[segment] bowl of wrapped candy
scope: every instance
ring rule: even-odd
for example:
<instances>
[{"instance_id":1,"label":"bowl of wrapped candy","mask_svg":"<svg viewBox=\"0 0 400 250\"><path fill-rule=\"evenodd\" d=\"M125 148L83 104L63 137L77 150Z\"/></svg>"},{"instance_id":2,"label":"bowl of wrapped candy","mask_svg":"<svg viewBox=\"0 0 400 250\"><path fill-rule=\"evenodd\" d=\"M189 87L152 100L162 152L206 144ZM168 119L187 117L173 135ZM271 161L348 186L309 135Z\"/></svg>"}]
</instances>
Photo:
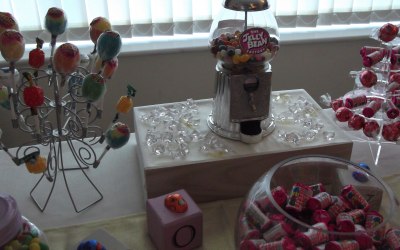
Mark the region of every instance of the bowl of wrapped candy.
<instances>
[{"instance_id":1,"label":"bowl of wrapped candy","mask_svg":"<svg viewBox=\"0 0 400 250\"><path fill-rule=\"evenodd\" d=\"M398 209L398 203L391 189L378 177L364 167L344 159L322 155L306 155L288 159L275 165L253 185L240 207L236 223L235 242L237 249L328 249L400 249L400 228L392 221Z\"/></svg>"}]
</instances>

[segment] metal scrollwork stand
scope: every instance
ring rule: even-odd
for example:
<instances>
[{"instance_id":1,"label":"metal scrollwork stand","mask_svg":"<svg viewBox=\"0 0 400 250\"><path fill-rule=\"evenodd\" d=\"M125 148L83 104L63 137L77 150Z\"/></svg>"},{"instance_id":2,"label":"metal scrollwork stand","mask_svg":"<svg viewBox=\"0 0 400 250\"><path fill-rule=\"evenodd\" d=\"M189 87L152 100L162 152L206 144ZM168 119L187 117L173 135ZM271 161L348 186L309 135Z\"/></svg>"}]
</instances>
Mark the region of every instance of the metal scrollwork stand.
<instances>
[{"instance_id":1,"label":"metal scrollwork stand","mask_svg":"<svg viewBox=\"0 0 400 250\"><path fill-rule=\"evenodd\" d=\"M16 165L21 165L41 154L38 146L31 146L35 144L39 144L49 149L47 156L47 167L30 192L31 197L42 213L46 208L53 193L57 179L60 173L75 211L78 213L97 203L102 200L103 196L86 172L91 167L97 167L101 158L97 158L93 145L103 142L104 138L102 129L92 124L101 117L101 106L87 101L81 94L82 84L84 76L89 74L89 70L79 66L75 72L67 76L61 76L68 79L68 85L63 88L60 84L60 75L55 72L51 64L47 70L40 70L24 68L19 72L36 72L33 80L39 85L48 85L47 90L52 93L45 95L45 103L34 110L26 105L23 100L23 90L28 85L28 81L22 77L18 85L15 81L16 69L10 64L11 84L7 87L9 92L13 127L31 135L35 139L18 147L15 156L11 154L6 146L0 142L0 146L12 159ZM68 171L81 171L85 179L96 194L94 200L83 206L79 205L76 198L72 193L68 177ZM38 186L45 182L50 182L50 189L43 200L43 192L39 191ZM65 164L66 160L64 153L71 152L75 167L68 168ZM53 57L55 42L51 42L52 47L50 61L51 63ZM89 67L93 62L93 56L89 56L90 60Z\"/></svg>"}]
</instances>

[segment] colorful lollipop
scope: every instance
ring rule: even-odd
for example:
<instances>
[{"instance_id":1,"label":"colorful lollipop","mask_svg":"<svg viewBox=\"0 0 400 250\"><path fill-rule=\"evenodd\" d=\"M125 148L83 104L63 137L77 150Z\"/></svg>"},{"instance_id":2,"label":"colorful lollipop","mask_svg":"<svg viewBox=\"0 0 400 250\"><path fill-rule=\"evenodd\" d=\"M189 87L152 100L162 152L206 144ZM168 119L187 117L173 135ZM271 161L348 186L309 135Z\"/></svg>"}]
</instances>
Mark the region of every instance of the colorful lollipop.
<instances>
[{"instance_id":1,"label":"colorful lollipop","mask_svg":"<svg viewBox=\"0 0 400 250\"><path fill-rule=\"evenodd\" d=\"M24 72L23 74L24 78L28 81L29 85L29 86L25 87L23 91L23 97L25 104L31 108L31 115L33 116L35 124L34 123L35 132L38 136L40 133L40 125L39 118L37 110L37 107L41 106L44 102L44 93L43 89L35 84L32 78L32 75L28 72Z\"/></svg>"},{"instance_id":2,"label":"colorful lollipop","mask_svg":"<svg viewBox=\"0 0 400 250\"><path fill-rule=\"evenodd\" d=\"M39 155L38 155L24 162L26 166L28 171L33 174L39 174L44 172L47 168L47 162L46 158Z\"/></svg>"},{"instance_id":3,"label":"colorful lollipop","mask_svg":"<svg viewBox=\"0 0 400 250\"><path fill-rule=\"evenodd\" d=\"M104 136L106 140L107 145L103 151L101 155L95 162L93 166L95 168L97 168L100 163L100 162L105 155L110 149L110 148L117 149L123 146L129 141L130 133L129 127L126 124L119 122L112 124L110 128L107 129Z\"/></svg>"},{"instance_id":4,"label":"colorful lollipop","mask_svg":"<svg viewBox=\"0 0 400 250\"><path fill-rule=\"evenodd\" d=\"M5 12L0 12L0 33L1 33L7 29L10 29L17 30L18 32L19 28L16 20L12 15L12 14Z\"/></svg>"},{"instance_id":5,"label":"colorful lollipop","mask_svg":"<svg viewBox=\"0 0 400 250\"><path fill-rule=\"evenodd\" d=\"M64 86L65 82L66 75L70 74L79 66L80 60L80 55L79 50L74 44L70 43L65 43L61 45L56 49L56 50L53 57L53 64L55 71L61 74L62 78L61 82L61 86Z\"/></svg>"},{"instance_id":6,"label":"colorful lollipop","mask_svg":"<svg viewBox=\"0 0 400 250\"><path fill-rule=\"evenodd\" d=\"M53 64L56 71L61 74L69 74L71 73L79 66L80 58L79 50L74 44L70 43L65 43L61 45L56 49L53 59Z\"/></svg>"},{"instance_id":7,"label":"colorful lollipop","mask_svg":"<svg viewBox=\"0 0 400 250\"><path fill-rule=\"evenodd\" d=\"M119 33L114 31L104 31L99 37L97 41L97 45L98 53L102 61L107 61L112 59L116 57L119 53L122 45L122 41Z\"/></svg>"},{"instance_id":8,"label":"colorful lollipop","mask_svg":"<svg viewBox=\"0 0 400 250\"><path fill-rule=\"evenodd\" d=\"M100 57L97 57L96 59L94 72L101 73L104 78L109 79L110 79L118 67L118 59L116 58L114 58L108 61L104 62L102 60Z\"/></svg>"},{"instance_id":9,"label":"colorful lollipop","mask_svg":"<svg viewBox=\"0 0 400 250\"><path fill-rule=\"evenodd\" d=\"M117 121L119 117L119 113L128 113L131 109L133 106L133 97L135 96L136 92L136 90L130 85L128 85L127 88L127 95L123 96L121 96L117 104L116 108L117 112L114 119L113 118L113 122L115 122Z\"/></svg>"},{"instance_id":10,"label":"colorful lollipop","mask_svg":"<svg viewBox=\"0 0 400 250\"><path fill-rule=\"evenodd\" d=\"M37 74L37 69L41 68L44 65L45 61L45 54L42 49L44 41L41 39L37 37L36 40L37 45L35 49L31 50L29 53L29 58L28 62L30 66L36 70L34 73L35 77L37 77L38 73Z\"/></svg>"},{"instance_id":11,"label":"colorful lollipop","mask_svg":"<svg viewBox=\"0 0 400 250\"><path fill-rule=\"evenodd\" d=\"M1 53L3 57L6 61L10 63L14 63L22 58L23 55L25 50L25 42L23 37L21 33L15 30L8 29L8 30L3 31L0 35L0 47Z\"/></svg>"},{"instance_id":12,"label":"colorful lollipop","mask_svg":"<svg viewBox=\"0 0 400 250\"><path fill-rule=\"evenodd\" d=\"M106 142L111 148L116 149L117 149L125 145L128 141L130 136L130 132L129 127L125 124L121 122L116 122L118 123L115 123L106 131L105 136Z\"/></svg>"},{"instance_id":13,"label":"colorful lollipop","mask_svg":"<svg viewBox=\"0 0 400 250\"><path fill-rule=\"evenodd\" d=\"M23 91L23 98L26 105L32 108L35 108L42 105L44 102L44 93L43 89L35 84L30 73L26 72L23 73L24 78L28 81L29 85L30 86L25 87Z\"/></svg>"},{"instance_id":14,"label":"colorful lollipop","mask_svg":"<svg viewBox=\"0 0 400 250\"><path fill-rule=\"evenodd\" d=\"M6 86L2 86L1 88L0 86L0 106L6 109L10 110L10 104L8 90Z\"/></svg>"},{"instance_id":15,"label":"colorful lollipop","mask_svg":"<svg viewBox=\"0 0 400 250\"><path fill-rule=\"evenodd\" d=\"M84 79L83 78L82 93L83 97L85 97L88 101L93 102L99 99L104 93L106 88L104 79L101 75L92 73L87 75L86 75Z\"/></svg>"},{"instance_id":16,"label":"colorful lollipop","mask_svg":"<svg viewBox=\"0 0 400 250\"><path fill-rule=\"evenodd\" d=\"M92 53L92 54L96 53L97 40L101 33L111 30L111 25L108 19L107 19L103 17L95 17L90 24L90 30L89 28L90 36L90 37L95 46L94 45L94 50Z\"/></svg>"},{"instance_id":17,"label":"colorful lollipop","mask_svg":"<svg viewBox=\"0 0 400 250\"><path fill-rule=\"evenodd\" d=\"M65 15L63 10L55 7L51 7L53 8L49 8L47 13L45 17L45 26L48 31L52 34L52 39L64 33L66 28L67 22L67 18Z\"/></svg>"}]
</instances>

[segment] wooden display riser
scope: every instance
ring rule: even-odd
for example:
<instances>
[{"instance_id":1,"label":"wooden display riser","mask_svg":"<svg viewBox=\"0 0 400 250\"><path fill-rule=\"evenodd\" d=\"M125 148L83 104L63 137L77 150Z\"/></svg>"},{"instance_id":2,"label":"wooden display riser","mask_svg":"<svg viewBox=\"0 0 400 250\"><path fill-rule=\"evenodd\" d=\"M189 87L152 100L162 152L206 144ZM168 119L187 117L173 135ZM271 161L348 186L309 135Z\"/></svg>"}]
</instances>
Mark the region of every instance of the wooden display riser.
<instances>
[{"instance_id":1,"label":"wooden display riser","mask_svg":"<svg viewBox=\"0 0 400 250\"><path fill-rule=\"evenodd\" d=\"M155 197L184 188L196 202L205 202L245 196L255 182L259 178L277 163L291 157L308 154L321 154L339 157L350 160L353 143L334 122L331 118L327 117L317 103L302 89L297 90L277 91L272 94L287 94L291 96L303 96L316 108L318 117L325 124L323 131L335 131L335 140L325 140L321 134L316 140L298 145L285 143L278 139L278 130L283 129L288 129L287 125L281 125L277 123L274 132L266 137L260 142L256 144L248 144L219 137L221 141L234 151L234 155L229 154L222 157L215 157L199 152L200 142L192 143L190 147L191 151L184 160L175 160L168 157L158 157L152 154L146 144L145 138L148 127L139 120L142 115L154 109L156 105L150 106L136 107L134 111L135 133L138 145L138 155L143 174L144 183L148 198ZM212 109L212 99L195 101L199 108L199 116L201 120L198 130L203 133L209 131L206 120ZM287 105L279 105L271 104L275 112L279 113L279 109L287 109ZM172 104L160 104L163 106Z\"/></svg>"}]
</instances>

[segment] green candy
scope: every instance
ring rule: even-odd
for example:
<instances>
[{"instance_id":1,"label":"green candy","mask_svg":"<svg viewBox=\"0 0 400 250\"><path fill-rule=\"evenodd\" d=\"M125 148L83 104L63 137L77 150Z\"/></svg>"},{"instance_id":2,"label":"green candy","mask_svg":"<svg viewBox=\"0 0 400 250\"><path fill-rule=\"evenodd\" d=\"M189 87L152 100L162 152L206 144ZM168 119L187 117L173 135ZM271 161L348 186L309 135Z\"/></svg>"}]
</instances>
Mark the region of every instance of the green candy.
<instances>
[{"instance_id":1,"label":"green candy","mask_svg":"<svg viewBox=\"0 0 400 250\"><path fill-rule=\"evenodd\" d=\"M49 249L48 245L42 242L39 243L40 247L40 250L49 250Z\"/></svg>"},{"instance_id":2,"label":"green candy","mask_svg":"<svg viewBox=\"0 0 400 250\"><path fill-rule=\"evenodd\" d=\"M90 74L85 76L82 87L82 96L85 97L88 101L93 102L97 100L104 94L106 88L104 79L100 74L96 74L92 73Z\"/></svg>"}]
</instances>

